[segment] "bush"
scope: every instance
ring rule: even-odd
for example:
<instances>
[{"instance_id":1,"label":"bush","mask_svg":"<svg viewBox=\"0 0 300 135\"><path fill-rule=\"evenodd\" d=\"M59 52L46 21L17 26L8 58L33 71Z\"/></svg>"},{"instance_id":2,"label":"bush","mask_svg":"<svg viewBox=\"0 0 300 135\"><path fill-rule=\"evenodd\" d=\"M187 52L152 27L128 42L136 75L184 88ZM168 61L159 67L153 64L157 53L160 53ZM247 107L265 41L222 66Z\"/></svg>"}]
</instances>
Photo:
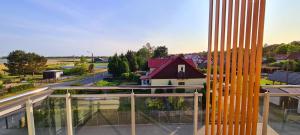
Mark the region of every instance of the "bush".
<instances>
[{"instance_id":1,"label":"bush","mask_svg":"<svg viewBox=\"0 0 300 135\"><path fill-rule=\"evenodd\" d=\"M139 81L140 75L139 75L135 73L124 73L121 75L121 79L131 81Z\"/></svg>"},{"instance_id":2,"label":"bush","mask_svg":"<svg viewBox=\"0 0 300 135\"><path fill-rule=\"evenodd\" d=\"M96 86L102 87L100 86L115 86L119 84L119 82L110 82L102 80L98 82L97 81Z\"/></svg>"},{"instance_id":3,"label":"bush","mask_svg":"<svg viewBox=\"0 0 300 135\"><path fill-rule=\"evenodd\" d=\"M1 90L4 86L3 87L3 83L4 82L0 81L0 88Z\"/></svg>"},{"instance_id":4,"label":"bush","mask_svg":"<svg viewBox=\"0 0 300 135\"><path fill-rule=\"evenodd\" d=\"M83 84L79 82L77 82L70 85L71 86L82 86Z\"/></svg>"},{"instance_id":5,"label":"bush","mask_svg":"<svg viewBox=\"0 0 300 135\"><path fill-rule=\"evenodd\" d=\"M82 67L73 67L75 68L68 69L64 69L63 73L64 71L64 75L82 75L86 73L87 72L86 68Z\"/></svg>"},{"instance_id":6,"label":"bush","mask_svg":"<svg viewBox=\"0 0 300 135\"><path fill-rule=\"evenodd\" d=\"M8 91L8 93L12 93L25 90L29 89L34 88L34 84L30 84L32 83L28 84L24 84L9 88Z\"/></svg>"}]
</instances>

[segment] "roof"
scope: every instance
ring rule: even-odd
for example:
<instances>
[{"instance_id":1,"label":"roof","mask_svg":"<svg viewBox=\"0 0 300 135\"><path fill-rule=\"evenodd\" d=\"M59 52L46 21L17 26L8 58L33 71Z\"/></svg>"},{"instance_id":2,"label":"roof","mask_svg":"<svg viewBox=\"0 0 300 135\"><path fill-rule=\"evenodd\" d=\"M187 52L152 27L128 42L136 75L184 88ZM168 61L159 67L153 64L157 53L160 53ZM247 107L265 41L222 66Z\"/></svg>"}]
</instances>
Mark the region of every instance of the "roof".
<instances>
[{"instance_id":1,"label":"roof","mask_svg":"<svg viewBox=\"0 0 300 135\"><path fill-rule=\"evenodd\" d=\"M287 57L287 59L300 60L300 53L293 53L291 54Z\"/></svg>"},{"instance_id":2,"label":"roof","mask_svg":"<svg viewBox=\"0 0 300 135\"><path fill-rule=\"evenodd\" d=\"M174 57L166 58L159 58L149 59L148 62L148 67L151 68L158 68L165 64L171 59L175 58L176 57L180 57L178 56L172 56ZM188 63L194 67L196 67L196 66L193 60L191 59L185 59Z\"/></svg>"},{"instance_id":3,"label":"roof","mask_svg":"<svg viewBox=\"0 0 300 135\"><path fill-rule=\"evenodd\" d=\"M285 54L277 54L275 57L276 60L285 60L289 57Z\"/></svg>"},{"instance_id":4,"label":"roof","mask_svg":"<svg viewBox=\"0 0 300 135\"><path fill-rule=\"evenodd\" d=\"M174 64L176 61L181 63L182 64L186 64L191 71L192 73L189 74L189 77L193 77L194 78L198 77L200 78L205 76L202 73L196 69L196 66L192 59L184 59L183 57L179 56L174 56L167 59L153 59L149 60L151 61L150 63L154 65L149 65L150 68L156 67L156 69L146 76L143 76L139 79L148 79L152 78L156 76L157 78L158 74L165 74L163 75L167 76L171 74L172 74L171 71L168 70L167 72L161 72L164 70L169 66L170 68L170 66L174 67L174 66L170 64ZM163 64L157 65L155 65L160 63L164 63ZM176 68L176 74L177 72L177 66Z\"/></svg>"},{"instance_id":5,"label":"roof","mask_svg":"<svg viewBox=\"0 0 300 135\"><path fill-rule=\"evenodd\" d=\"M60 70L45 70L47 71L42 71L45 72L64 72Z\"/></svg>"}]
</instances>

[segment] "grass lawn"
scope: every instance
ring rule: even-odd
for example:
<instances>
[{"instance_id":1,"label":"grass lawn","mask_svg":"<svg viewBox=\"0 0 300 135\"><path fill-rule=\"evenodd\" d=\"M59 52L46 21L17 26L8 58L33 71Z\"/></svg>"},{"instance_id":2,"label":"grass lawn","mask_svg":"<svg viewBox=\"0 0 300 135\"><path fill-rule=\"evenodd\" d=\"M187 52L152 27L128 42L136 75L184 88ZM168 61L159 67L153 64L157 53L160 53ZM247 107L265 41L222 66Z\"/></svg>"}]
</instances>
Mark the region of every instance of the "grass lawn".
<instances>
[{"instance_id":1,"label":"grass lawn","mask_svg":"<svg viewBox=\"0 0 300 135\"><path fill-rule=\"evenodd\" d=\"M273 81L269 80L266 78L261 78L260 83L262 85L273 85ZM279 83L281 82L276 82L275 80L274 85L279 85L281 84ZM284 83L280 83L282 84L284 84Z\"/></svg>"},{"instance_id":2,"label":"grass lawn","mask_svg":"<svg viewBox=\"0 0 300 135\"><path fill-rule=\"evenodd\" d=\"M107 63L94 63L95 66L107 66L109 64Z\"/></svg>"}]
</instances>

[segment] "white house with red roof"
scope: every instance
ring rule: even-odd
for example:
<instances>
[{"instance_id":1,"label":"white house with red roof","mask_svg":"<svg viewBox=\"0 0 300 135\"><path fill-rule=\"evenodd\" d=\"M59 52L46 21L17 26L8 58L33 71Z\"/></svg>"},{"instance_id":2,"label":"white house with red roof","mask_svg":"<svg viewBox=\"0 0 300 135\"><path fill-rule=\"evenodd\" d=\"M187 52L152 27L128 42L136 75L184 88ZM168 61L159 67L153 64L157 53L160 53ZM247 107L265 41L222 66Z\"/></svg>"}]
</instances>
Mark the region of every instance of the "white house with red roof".
<instances>
[{"instance_id":1,"label":"white house with red roof","mask_svg":"<svg viewBox=\"0 0 300 135\"><path fill-rule=\"evenodd\" d=\"M202 85L205 79L205 75L198 70L195 63L194 63L192 59L185 59L184 57L180 56L171 56L173 57L165 58L161 58L149 59L148 62L149 71L146 75L141 77L141 84L144 85L158 86L177 85Z\"/></svg>"}]
</instances>

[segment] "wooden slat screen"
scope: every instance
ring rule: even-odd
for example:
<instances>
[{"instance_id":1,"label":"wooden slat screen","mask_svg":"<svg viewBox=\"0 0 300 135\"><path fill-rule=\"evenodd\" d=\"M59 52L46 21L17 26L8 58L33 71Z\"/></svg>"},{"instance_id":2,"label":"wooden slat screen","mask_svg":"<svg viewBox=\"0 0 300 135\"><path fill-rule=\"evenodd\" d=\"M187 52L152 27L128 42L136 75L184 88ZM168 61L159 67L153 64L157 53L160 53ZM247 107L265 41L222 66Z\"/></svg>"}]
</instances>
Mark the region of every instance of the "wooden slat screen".
<instances>
[{"instance_id":1,"label":"wooden slat screen","mask_svg":"<svg viewBox=\"0 0 300 135\"><path fill-rule=\"evenodd\" d=\"M205 130L206 135L222 134L223 135L256 135L258 117L259 95L260 80L262 56L262 50L264 26L265 8L265 0L210 0L209 11L209 22L207 66L206 105Z\"/></svg>"}]
</instances>

